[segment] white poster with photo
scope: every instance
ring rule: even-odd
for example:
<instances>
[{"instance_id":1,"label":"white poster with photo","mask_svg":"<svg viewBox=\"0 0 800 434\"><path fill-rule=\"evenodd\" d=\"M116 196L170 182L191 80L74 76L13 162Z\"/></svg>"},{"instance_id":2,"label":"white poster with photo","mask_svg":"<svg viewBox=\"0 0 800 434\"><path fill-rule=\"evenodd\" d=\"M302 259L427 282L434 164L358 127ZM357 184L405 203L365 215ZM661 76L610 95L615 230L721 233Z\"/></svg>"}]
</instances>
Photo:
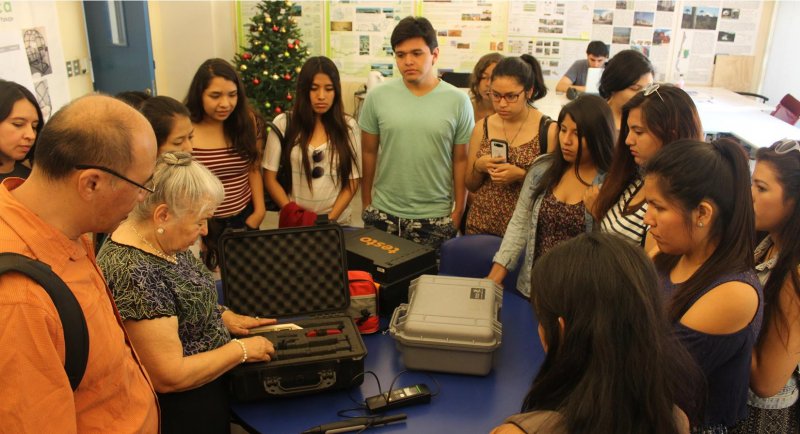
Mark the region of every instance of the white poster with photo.
<instances>
[{"instance_id":1,"label":"white poster with photo","mask_svg":"<svg viewBox=\"0 0 800 434\"><path fill-rule=\"evenodd\" d=\"M4 2L0 23L0 57L3 66L0 70L0 78L15 81L27 87L36 97L45 119L70 100L66 70L55 3L44 2ZM28 78L24 77L27 69Z\"/></svg>"}]
</instances>

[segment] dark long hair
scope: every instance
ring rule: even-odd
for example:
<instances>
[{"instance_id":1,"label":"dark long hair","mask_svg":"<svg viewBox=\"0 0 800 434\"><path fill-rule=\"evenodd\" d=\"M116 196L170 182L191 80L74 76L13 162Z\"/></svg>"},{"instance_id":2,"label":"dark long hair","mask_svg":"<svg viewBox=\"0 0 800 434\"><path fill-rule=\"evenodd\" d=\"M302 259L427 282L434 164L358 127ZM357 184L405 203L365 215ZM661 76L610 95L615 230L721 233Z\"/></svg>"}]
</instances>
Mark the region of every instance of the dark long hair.
<instances>
[{"instance_id":1,"label":"dark long hair","mask_svg":"<svg viewBox=\"0 0 800 434\"><path fill-rule=\"evenodd\" d=\"M648 73L655 73L654 67L648 58L636 50L629 49L621 51L614 56L607 62L598 85L598 91L601 96L606 99L610 98L614 93L625 89L634 84L644 75Z\"/></svg>"},{"instance_id":2,"label":"dark long hair","mask_svg":"<svg viewBox=\"0 0 800 434\"><path fill-rule=\"evenodd\" d=\"M486 95L480 95L479 88L481 77L488 67L497 63L505 57L501 53L493 52L484 55L479 59L471 73L468 86L471 92L473 98L476 103L481 103L483 99L487 97Z\"/></svg>"},{"instance_id":3,"label":"dark long hair","mask_svg":"<svg viewBox=\"0 0 800 434\"><path fill-rule=\"evenodd\" d=\"M316 114L313 109L310 99L310 93L315 75L319 73L327 75L333 84L335 93L333 102L329 110L322 115L321 119L328 138L328 148L331 152L330 159L331 166L329 170L338 172L340 183L340 190L349 187L349 181L354 164L358 165L350 138L351 131L344 112L339 72L336 66L329 58L322 56L316 56L308 59L304 64L298 76L296 92L296 99L286 131L286 143L293 144L282 151L282 163L288 164L292 146L300 146L302 161L302 171L310 188L312 184L311 165L308 156L308 146L314 130ZM338 163L338 167L333 166Z\"/></svg>"},{"instance_id":4,"label":"dark long hair","mask_svg":"<svg viewBox=\"0 0 800 434\"><path fill-rule=\"evenodd\" d=\"M152 126L156 136L158 146L161 147L170 135L177 116L191 116L187 108L177 100L167 96L156 96L148 99L143 102L139 110L145 116Z\"/></svg>"},{"instance_id":5,"label":"dark long hair","mask_svg":"<svg viewBox=\"0 0 800 434\"><path fill-rule=\"evenodd\" d=\"M587 147L594 164L598 171L607 172L610 167L614 145L615 133L614 120L610 109L603 99L597 96L584 94L563 107L558 118L559 130L566 115L570 116L577 126L578 143L582 143L585 139ZM556 146L553 152L553 162L543 175L533 194L534 199L546 191L553 188L557 185L570 165L564 158L560 146ZM587 186L591 185L592 180L583 180L578 172L582 157L582 146L579 145L574 164L574 170L579 180Z\"/></svg>"},{"instance_id":6,"label":"dark long hair","mask_svg":"<svg viewBox=\"0 0 800 434\"><path fill-rule=\"evenodd\" d=\"M593 213L597 220L601 220L614 205L627 187L638 174L639 169L626 143L629 128L627 123L630 111L635 108L641 108L642 118L648 130L666 146L679 139L688 139L703 140L703 128L696 108L690 96L683 90L674 86L661 84L656 91L646 96L643 91L636 94L623 106L620 129L610 169L596 200Z\"/></svg>"},{"instance_id":7,"label":"dark long hair","mask_svg":"<svg viewBox=\"0 0 800 434\"><path fill-rule=\"evenodd\" d=\"M233 150L252 165L258 165L260 152L257 147L254 121L248 109L248 102L244 87L241 79L231 64L223 59L215 58L209 59L202 63L195 74L184 102L191 113L191 120L195 123L201 122L206 114L203 103L203 94L213 78L220 77L236 84L237 92L237 103L229 117L223 123L223 130L226 138L230 140Z\"/></svg>"},{"instance_id":8,"label":"dark long hair","mask_svg":"<svg viewBox=\"0 0 800 434\"><path fill-rule=\"evenodd\" d=\"M702 377L692 358L673 334L663 308L656 275L652 263L641 250L610 234L587 233L560 244L538 260L532 272L532 306L543 330L547 348L545 359L521 407L524 412L542 410L557 411L564 419L566 433L678 433L679 426L674 415L674 405L681 396L693 396L697 387L703 387ZM696 415L697 403L685 403L687 414ZM563 330L558 319L563 317Z\"/></svg>"},{"instance_id":9,"label":"dark long hair","mask_svg":"<svg viewBox=\"0 0 800 434\"><path fill-rule=\"evenodd\" d=\"M792 211L777 235L780 248L777 259L764 287L764 317L761 331L762 335L773 325L777 328L782 326L784 330L789 329L790 319L785 317L780 307L780 294L783 284L788 279L792 282L796 296L800 297L800 278L797 267L800 262L800 204L800 152L792 151L782 154L775 152L776 144L768 148L760 148L755 155L758 163L770 163L775 172L776 178L783 188L784 203L794 202ZM789 333L779 333L779 335L785 336Z\"/></svg>"},{"instance_id":10,"label":"dark long hair","mask_svg":"<svg viewBox=\"0 0 800 434\"><path fill-rule=\"evenodd\" d=\"M533 88L533 92L527 103L533 103L534 101L545 97L547 93L547 88L544 82L541 66L536 58L528 54L524 54L518 57L506 57L499 61L492 74L492 81L498 77L513 77L523 86L525 93Z\"/></svg>"},{"instance_id":11,"label":"dark long hair","mask_svg":"<svg viewBox=\"0 0 800 434\"><path fill-rule=\"evenodd\" d=\"M31 148L26 155L25 159L33 160L34 151L45 122L41 109L34 95L25 87L15 82L0 79L0 123L9 117L16 102L24 99L31 103L36 111L38 119L38 124L35 128L36 133L36 137Z\"/></svg>"},{"instance_id":12,"label":"dark long hair","mask_svg":"<svg viewBox=\"0 0 800 434\"><path fill-rule=\"evenodd\" d=\"M645 176L657 178L660 191L668 201L678 206L683 211L685 224L690 225L690 214L703 200L713 202L715 217L711 222L710 239L718 244L713 253L688 280L678 286L668 305L670 321L678 321L698 294L724 274L742 272L754 268L753 252L755 239L754 218L748 161L741 146L729 140L719 140L709 143L693 140L680 140L661 149L647 164ZM655 255L654 262L660 272L667 273L674 268L681 256L662 253Z\"/></svg>"}]
</instances>

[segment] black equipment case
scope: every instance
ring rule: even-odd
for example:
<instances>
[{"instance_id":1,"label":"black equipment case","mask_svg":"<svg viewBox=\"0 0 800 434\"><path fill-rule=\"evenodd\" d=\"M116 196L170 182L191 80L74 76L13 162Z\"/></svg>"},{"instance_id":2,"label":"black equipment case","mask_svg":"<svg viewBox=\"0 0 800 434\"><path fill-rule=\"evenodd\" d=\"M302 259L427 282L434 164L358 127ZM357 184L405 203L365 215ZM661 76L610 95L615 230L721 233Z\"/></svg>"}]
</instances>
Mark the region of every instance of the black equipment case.
<instances>
[{"instance_id":1,"label":"black equipment case","mask_svg":"<svg viewBox=\"0 0 800 434\"><path fill-rule=\"evenodd\" d=\"M346 238L347 260L351 270L362 270L371 273L375 281L380 284L379 293L379 303L380 313L385 316L391 316L395 308L401 304L408 302L408 289L411 281L423 274L436 274L438 270L435 250L427 246L421 245L378 229L370 227L347 232Z\"/></svg>"},{"instance_id":2,"label":"black equipment case","mask_svg":"<svg viewBox=\"0 0 800 434\"><path fill-rule=\"evenodd\" d=\"M220 237L219 247L225 304L235 312L252 316L280 318L280 323L296 323L302 330L270 331L256 334L265 336L276 347L276 358L268 363L245 363L230 371L232 397L241 401L306 394L327 390L346 388L362 383L366 349L358 329L346 311L350 301L343 231L337 224L323 224L318 226L259 231L227 232Z\"/></svg>"}]
</instances>

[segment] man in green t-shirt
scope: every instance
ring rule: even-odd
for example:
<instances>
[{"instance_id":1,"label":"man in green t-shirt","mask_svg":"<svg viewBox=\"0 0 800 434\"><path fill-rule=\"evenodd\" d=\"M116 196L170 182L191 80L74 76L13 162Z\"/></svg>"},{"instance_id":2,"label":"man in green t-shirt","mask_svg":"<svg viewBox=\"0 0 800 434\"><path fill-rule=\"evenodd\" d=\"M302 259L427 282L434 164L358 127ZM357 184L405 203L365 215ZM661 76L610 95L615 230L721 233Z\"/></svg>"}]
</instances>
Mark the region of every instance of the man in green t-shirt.
<instances>
[{"instance_id":1,"label":"man in green t-shirt","mask_svg":"<svg viewBox=\"0 0 800 434\"><path fill-rule=\"evenodd\" d=\"M466 147L474 125L473 111L467 94L438 78L434 68L439 52L435 30L427 19L419 17L407 17L398 23L391 35L391 44L402 79L394 79L371 90L361 111L359 122L362 132L362 194L364 223L422 244L438 248L442 242L454 236L463 213L466 191L464 182L467 157Z\"/></svg>"}]
</instances>

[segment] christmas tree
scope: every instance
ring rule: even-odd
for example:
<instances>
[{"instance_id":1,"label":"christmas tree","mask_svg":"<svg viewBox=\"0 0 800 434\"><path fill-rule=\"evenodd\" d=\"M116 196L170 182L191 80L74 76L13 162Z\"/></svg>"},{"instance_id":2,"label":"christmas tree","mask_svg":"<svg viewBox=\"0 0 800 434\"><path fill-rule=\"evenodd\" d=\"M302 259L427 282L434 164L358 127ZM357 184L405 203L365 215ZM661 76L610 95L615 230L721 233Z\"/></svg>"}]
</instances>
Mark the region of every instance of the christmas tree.
<instances>
[{"instance_id":1,"label":"christmas tree","mask_svg":"<svg viewBox=\"0 0 800 434\"><path fill-rule=\"evenodd\" d=\"M296 85L295 79L309 53L302 42L300 31L292 14L293 8L291 1L274 1L264 0L257 5L258 12L251 20L247 37L249 47L241 47L241 52L235 56L234 61L244 82L247 94L254 108L264 115L266 119L271 119L278 115L291 109Z\"/></svg>"}]
</instances>

